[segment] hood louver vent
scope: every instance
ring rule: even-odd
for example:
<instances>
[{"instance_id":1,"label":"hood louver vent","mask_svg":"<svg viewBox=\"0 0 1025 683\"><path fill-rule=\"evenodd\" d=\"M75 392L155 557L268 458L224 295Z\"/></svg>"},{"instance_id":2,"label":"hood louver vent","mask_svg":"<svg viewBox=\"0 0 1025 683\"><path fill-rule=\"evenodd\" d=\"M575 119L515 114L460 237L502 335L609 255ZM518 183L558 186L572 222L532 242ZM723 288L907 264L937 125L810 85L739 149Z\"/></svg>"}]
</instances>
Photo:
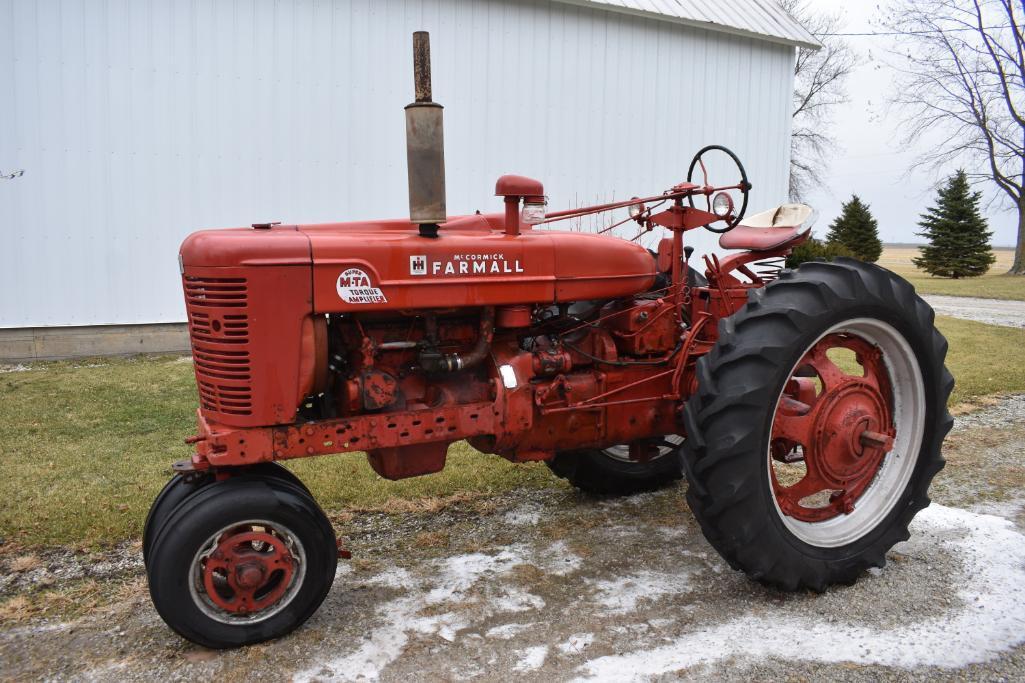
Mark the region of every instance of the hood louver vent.
<instances>
[{"instance_id":1,"label":"hood louver vent","mask_svg":"<svg viewBox=\"0 0 1025 683\"><path fill-rule=\"evenodd\" d=\"M208 278L184 277L184 287L196 378L203 409L228 415L251 415L252 403L247 284L245 278Z\"/></svg>"}]
</instances>

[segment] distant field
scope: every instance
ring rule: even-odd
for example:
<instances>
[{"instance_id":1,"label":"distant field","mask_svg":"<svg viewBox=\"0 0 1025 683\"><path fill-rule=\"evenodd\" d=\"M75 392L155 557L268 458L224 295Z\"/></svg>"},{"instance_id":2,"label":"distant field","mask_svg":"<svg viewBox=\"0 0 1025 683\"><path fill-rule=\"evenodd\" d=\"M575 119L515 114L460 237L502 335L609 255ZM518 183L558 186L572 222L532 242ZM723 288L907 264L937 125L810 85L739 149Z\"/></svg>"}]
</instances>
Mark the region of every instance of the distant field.
<instances>
[{"instance_id":1,"label":"distant field","mask_svg":"<svg viewBox=\"0 0 1025 683\"><path fill-rule=\"evenodd\" d=\"M986 275L976 278L952 279L932 277L916 268L911 260L919 254L919 248L907 245L886 245L878 264L899 274L910 281L920 294L931 294L1015 300L1025 300L1025 277L1005 275L1013 262L1013 249L994 249L998 260Z\"/></svg>"}]
</instances>

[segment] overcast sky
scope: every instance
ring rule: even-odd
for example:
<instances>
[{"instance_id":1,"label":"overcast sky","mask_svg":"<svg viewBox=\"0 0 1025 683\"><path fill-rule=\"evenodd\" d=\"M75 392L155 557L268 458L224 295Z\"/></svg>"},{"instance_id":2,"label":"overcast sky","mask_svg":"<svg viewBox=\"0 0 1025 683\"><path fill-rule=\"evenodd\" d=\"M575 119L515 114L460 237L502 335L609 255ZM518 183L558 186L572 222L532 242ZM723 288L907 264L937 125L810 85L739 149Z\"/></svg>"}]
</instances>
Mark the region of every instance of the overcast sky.
<instances>
[{"instance_id":1,"label":"overcast sky","mask_svg":"<svg viewBox=\"0 0 1025 683\"><path fill-rule=\"evenodd\" d=\"M811 195L808 200L820 214L814 232L823 237L829 224L840 212L840 204L856 193L869 205L879 224L880 235L884 242L922 242L915 234L920 213L933 203L937 178L927 171L908 171L916 150L901 148L898 112L887 111L885 95L893 89L894 72L885 64L893 58L885 52L892 44L893 37L848 37L848 41L862 60L848 81L849 104L837 108L832 131L839 143L825 180L826 188ZM810 0L815 9L830 12L841 11L844 19L843 31L855 33L877 30L868 21L880 14L875 2L846 3L845 9L834 0ZM1013 214L1003 209L1005 203L985 209L995 246L1014 246L1016 222Z\"/></svg>"}]
</instances>

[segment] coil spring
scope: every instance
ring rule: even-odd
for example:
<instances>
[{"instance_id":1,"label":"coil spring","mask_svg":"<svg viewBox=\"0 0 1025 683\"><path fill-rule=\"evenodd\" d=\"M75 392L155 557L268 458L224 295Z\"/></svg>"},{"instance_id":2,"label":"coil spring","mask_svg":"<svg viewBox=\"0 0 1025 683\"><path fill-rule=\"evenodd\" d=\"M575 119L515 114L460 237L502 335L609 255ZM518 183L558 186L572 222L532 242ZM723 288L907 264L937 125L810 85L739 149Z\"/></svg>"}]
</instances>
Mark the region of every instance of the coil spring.
<instances>
[{"instance_id":1,"label":"coil spring","mask_svg":"<svg viewBox=\"0 0 1025 683\"><path fill-rule=\"evenodd\" d=\"M752 266L754 271L764 282L770 282L778 278L780 273L785 267L785 258L779 257L756 262Z\"/></svg>"}]
</instances>

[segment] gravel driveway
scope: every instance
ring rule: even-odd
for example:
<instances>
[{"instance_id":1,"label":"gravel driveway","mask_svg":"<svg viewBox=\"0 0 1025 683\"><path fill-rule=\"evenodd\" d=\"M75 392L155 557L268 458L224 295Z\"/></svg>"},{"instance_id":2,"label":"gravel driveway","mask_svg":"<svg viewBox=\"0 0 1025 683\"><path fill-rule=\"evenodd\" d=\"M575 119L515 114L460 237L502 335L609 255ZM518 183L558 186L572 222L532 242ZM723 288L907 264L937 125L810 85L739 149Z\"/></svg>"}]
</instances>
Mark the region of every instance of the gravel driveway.
<instances>
[{"instance_id":1,"label":"gravel driveway","mask_svg":"<svg viewBox=\"0 0 1025 683\"><path fill-rule=\"evenodd\" d=\"M936 295L922 296L934 309L937 314L950 316L995 325L1021 328L1025 328L1025 301L1013 301L966 297Z\"/></svg>"},{"instance_id":2,"label":"gravel driveway","mask_svg":"<svg viewBox=\"0 0 1025 683\"><path fill-rule=\"evenodd\" d=\"M110 552L99 570L80 556L55 551L37 568L0 584L0 595L9 595L48 575L59 582L92 570L99 583L129 580L121 600L74 619L23 622L0 631L0 678L106 680L467 680L664 680L826 678L841 680L1025 679L1025 396L1017 395L959 420L946 449L949 465L936 479L933 505L916 518L911 539L891 551L887 568L866 574L852 587L833 587L823 594L784 594L761 587L728 568L704 540L683 500L683 486L628 499L598 500L563 490L523 491L496 498L464 501L428 514L362 514L338 519L339 532L347 537L355 558L342 567L325 605L303 629L279 641L230 652L210 652L184 642L165 627L148 604L136 550L124 546Z\"/></svg>"}]
</instances>

